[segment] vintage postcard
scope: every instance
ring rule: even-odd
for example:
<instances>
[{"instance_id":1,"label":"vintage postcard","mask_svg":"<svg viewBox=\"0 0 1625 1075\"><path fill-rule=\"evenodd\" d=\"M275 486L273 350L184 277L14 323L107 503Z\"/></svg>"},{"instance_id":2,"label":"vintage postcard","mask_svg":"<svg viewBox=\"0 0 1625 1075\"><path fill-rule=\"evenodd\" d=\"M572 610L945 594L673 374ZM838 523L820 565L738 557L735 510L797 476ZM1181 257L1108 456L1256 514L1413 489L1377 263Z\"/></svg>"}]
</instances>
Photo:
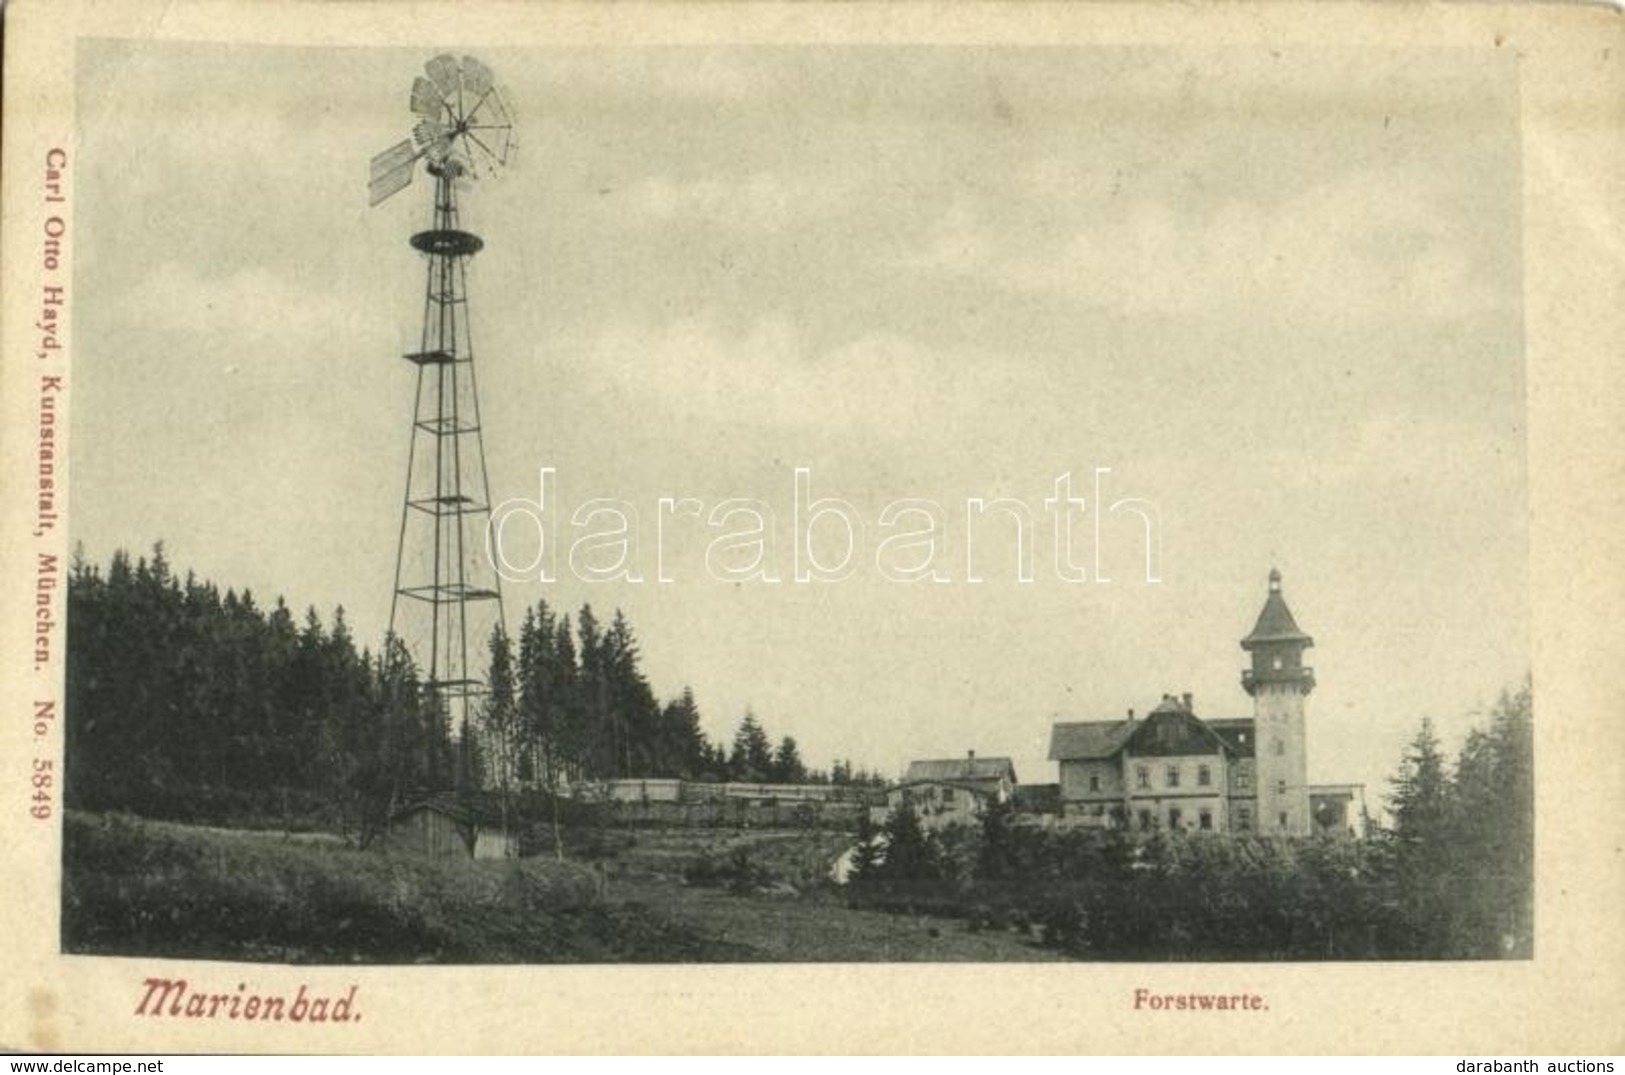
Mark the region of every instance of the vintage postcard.
<instances>
[{"instance_id":1,"label":"vintage postcard","mask_svg":"<svg viewBox=\"0 0 1625 1075\"><path fill-rule=\"evenodd\" d=\"M13 3L4 38L4 549L0 800L6 844L0 1047L28 1050L367 1052L1620 1052L1625 979L1620 803L1620 534L1622 17L1592 6L242 3Z\"/></svg>"}]
</instances>

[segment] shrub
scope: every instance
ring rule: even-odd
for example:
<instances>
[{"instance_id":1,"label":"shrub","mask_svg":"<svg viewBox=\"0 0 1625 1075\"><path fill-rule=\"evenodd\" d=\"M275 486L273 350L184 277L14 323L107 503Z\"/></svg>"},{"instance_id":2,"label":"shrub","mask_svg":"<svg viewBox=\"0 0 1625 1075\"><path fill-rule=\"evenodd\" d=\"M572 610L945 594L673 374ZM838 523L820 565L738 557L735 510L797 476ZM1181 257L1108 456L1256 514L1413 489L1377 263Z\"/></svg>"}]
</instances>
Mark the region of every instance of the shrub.
<instances>
[{"instance_id":1,"label":"shrub","mask_svg":"<svg viewBox=\"0 0 1625 1075\"><path fill-rule=\"evenodd\" d=\"M747 848L736 847L724 857L707 851L684 870L685 881L694 886L723 888L736 895L747 895L766 887L776 879L769 870L753 861Z\"/></svg>"}]
</instances>

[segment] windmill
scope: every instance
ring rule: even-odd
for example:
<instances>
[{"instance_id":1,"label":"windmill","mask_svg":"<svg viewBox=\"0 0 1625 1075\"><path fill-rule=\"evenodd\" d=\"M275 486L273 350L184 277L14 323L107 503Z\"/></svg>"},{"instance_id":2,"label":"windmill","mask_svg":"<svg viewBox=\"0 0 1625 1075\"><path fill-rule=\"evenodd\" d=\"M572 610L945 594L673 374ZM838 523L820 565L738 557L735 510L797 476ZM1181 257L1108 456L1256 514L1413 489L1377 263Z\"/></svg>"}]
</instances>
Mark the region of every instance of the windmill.
<instances>
[{"instance_id":1,"label":"windmill","mask_svg":"<svg viewBox=\"0 0 1625 1075\"><path fill-rule=\"evenodd\" d=\"M368 202L374 206L411 184L420 159L434 180L432 226L411 236L409 244L427 258L427 271L421 339L418 349L404 356L416 369L416 386L389 629L413 654L425 674L424 689L449 726L459 729L465 755L469 741L470 707L487 689L481 673L485 643L493 627L504 622L499 576L486 554L484 536L491 509L469 321L465 265L484 245L479 237L460 228L456 197L463 182L494 173L507 163L512 147L512 119L487 67L475 58L440 55L429 61L411 88L412 136L372 158ZM466 775L466 758L459 757L459 779Z\"/></svg>"}]
</instances>

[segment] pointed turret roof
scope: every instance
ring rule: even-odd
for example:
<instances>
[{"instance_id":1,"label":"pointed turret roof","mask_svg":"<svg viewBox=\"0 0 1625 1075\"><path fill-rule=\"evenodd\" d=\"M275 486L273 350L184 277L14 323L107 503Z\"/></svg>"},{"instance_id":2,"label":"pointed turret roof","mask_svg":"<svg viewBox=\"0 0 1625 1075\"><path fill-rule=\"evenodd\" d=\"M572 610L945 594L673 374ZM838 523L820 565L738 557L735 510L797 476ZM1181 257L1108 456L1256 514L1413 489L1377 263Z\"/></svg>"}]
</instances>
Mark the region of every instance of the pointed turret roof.
<instances>
[{"instance_id":1,"label":"pointed turret roof","mask_svg":"<svg viewBox=\"0 0 1625 1075\"><path fill-rule=\"evenodd\" d=\"M1256 645L1264 643L1295 642L1306 646L1313 645L1312 638L1300 630L1286 604L1281 592L1281 573L1273 567L1269 576L1269 590L1267 598L1252 631L1241 643L1242 648L1250 650Z\"/></svg>"}]
</instances>

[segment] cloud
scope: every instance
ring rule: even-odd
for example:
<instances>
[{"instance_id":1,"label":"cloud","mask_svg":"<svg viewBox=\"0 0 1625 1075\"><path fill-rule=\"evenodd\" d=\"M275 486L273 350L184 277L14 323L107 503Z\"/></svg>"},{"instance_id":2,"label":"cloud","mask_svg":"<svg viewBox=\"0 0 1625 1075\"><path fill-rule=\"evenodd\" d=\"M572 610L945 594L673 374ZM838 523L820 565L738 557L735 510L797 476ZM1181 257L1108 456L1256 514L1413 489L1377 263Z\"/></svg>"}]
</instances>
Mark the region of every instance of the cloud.
<instances>
[{"instance_id":1,"label":"cloud","mask_svg":"<svg viewBox=\"0 0 1625 1075\"><path fill-rule=\"evenodd\" d=\"M966 272L985 271L993 265L993 238L990 229L979 222L969 199L961 197L954 200L917 249L904 252L897 261L901 268L954 275Z\"/></svg>"},{"instance_id":2,"label":"cloud","mask_svg":"<svg viewBox=\"0 0 1625 1075\"><path fill-rule=\"evenodd\" d=\"M112 304L117 324L155 332L172 341L188 340L246 357L257 348L264 355L314 343L330 343L341 329L355 320L356 311L369 309L366 298L342 297L318 278L306 284L261 266L214 274L193 266L165 260ZM177 358L185 349L176 347Z\"/></svg>"},{"instance_id":3,"label":"cloud","mask_svg":"<svg viewBox=\"0 0 1625 1075\"><path fill-rule=\"evenodd\" d=\"M1020 245L1001 240L1010 209L982 210L963 198L947 209L916 249L899 260L902 267L977 278L999 287L1064 297L1133 315L1220 315L1344 324L1386 319L1449 321L1493 310L1516 298L1515 277L1483 261L1450 207L1427 193L1425 182L1404 183L1387 173L1351 174L1313 186L1278 206L1233 199L1205 211L1144 195L1125 201L1120 212L1096 215L1086 224L1067 222L1067 200L1051 201L1051 236L1024 234ZM1039 165L1031 174L1031 193L1057 197L1066 185L1066 169ZM1110 186L1109 177L1091 174L1075 177L1084 188Z\"/></svg>"},{"instance_id":4,"label":"cloud","mask_svg":"<svg viewBox=\"0 0 1625 1075\"><path fill-rule=\"evenodd\" d=\"M967 362L964 356L938 353L893 332L872 333L815 353L786 319L767 316L732 334L705 317L680 319L656 327L606 329L598 339L588 366L617 390L671 412L720 423L750 422L784 428L816 428L832 433L859 431L890 437L916 436L923 429L956 428L1004 390L996 364Z\"/></svg>"},{"instance_id":5,"label":"cloud","mask_svg":"<svg viewBox=\"0 0 1625 1075\"><path fill-rule=\"evenodd\" d=\"M639 181L627 191L626 204L636 217L657 224L684 223L770 233L812 220L827 219L847 198L851 183L831 176L818 182L762 170L734 177L681 180L662 175L651 176Z\"/></svg>"}]
</instances>

